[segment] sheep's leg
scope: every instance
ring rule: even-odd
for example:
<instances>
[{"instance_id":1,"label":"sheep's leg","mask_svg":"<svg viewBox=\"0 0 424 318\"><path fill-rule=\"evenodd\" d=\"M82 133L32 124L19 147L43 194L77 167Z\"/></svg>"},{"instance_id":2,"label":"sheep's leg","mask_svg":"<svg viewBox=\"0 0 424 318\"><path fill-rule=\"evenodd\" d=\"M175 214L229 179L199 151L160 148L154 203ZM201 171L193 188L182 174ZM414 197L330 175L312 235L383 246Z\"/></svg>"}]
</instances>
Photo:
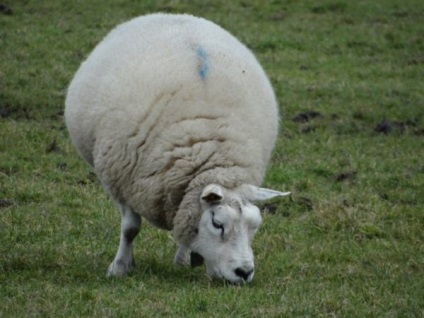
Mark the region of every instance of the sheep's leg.
<instances>
[{"instance_id":1,"label":"sheep's leg","mask_svg":"<svg viewBox=\"0 0 424 318\"><path fill-rule=\"evenodd\" d=\"M174 264L178 265L182 265L185 266L190 265L190 249L186 247L181 245L178 249L175 255L174 260Z\"/></svg>"},{"instance_id":2,"label":"sheep's leg","mask_svg":"<svg viewBox=\"0 0 424 318\"><path fill-rule=\"evenodd\" d=\"M141 218L138 214L134 213L131 209L123 205L120 205L121 219L121 228L119 248L114 260L110 265L108 269L108 276L123 276L127 274L132 268L135 265L133 253L133 241L139 232L141 227Z\"/></svg>"}]
</instances>

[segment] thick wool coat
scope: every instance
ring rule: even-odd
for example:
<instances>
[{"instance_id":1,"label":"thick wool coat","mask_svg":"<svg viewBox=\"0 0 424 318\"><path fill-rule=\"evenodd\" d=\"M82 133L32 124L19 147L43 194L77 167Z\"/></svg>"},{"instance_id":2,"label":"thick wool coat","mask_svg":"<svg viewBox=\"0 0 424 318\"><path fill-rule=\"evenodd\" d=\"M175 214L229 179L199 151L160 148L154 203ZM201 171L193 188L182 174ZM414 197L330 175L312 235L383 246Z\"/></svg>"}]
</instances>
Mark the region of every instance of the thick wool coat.
<instances>
[{"instance_id":1,"label":"thick wool coat","mask_svg":"<svg viewBox=\"0 0 424 318\"><path fill-rule=\"evenodd\" d=\"M98 45L81 66L70 85L66 101L65 118L72 139L83 158L93 166L105 189L118 202L124 204L158 227L174 231L176 240L187 243L194 236L200 215L199 194L204 185L215 183L232 190L243 184L261 185L278 132L278 107L270 82L253 54L231 34L210 21L188 15L154 14L136 18L117 27Z\"/></svg>"}]
</instances>

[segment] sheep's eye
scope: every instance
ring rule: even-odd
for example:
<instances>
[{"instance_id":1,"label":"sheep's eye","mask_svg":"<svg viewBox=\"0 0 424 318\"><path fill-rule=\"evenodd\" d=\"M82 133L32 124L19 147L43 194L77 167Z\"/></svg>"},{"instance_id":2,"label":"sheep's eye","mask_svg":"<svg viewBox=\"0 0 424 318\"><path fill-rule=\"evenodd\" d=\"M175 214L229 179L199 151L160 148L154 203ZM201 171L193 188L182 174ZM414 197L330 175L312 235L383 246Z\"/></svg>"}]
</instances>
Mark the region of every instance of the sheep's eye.
<instances>
[{"instance_id":1,"label":"sheep's eye","mask_svg":"<svg viewBox=\"0 0 424 318\"><path fill-rule=\"evenodd\" d=\"M221 229L223 231L224 229L223 224L214 220L213 218L212 221L212 225L217 229Z\"/></svg>"},{"instance_id":2,"label":"sheep's eye","mask_svg":"<svg viewBox=\"0 0 424 318\"><path fill-rule=\"evenodd\" d=\"M224 227L223 223L220 222L215 220L214 218L215 214L213 210L212 213L212 224L214 228L222 230L221 231L221 236L223 239L224 235Z\"/></svg>"}]
</instances>

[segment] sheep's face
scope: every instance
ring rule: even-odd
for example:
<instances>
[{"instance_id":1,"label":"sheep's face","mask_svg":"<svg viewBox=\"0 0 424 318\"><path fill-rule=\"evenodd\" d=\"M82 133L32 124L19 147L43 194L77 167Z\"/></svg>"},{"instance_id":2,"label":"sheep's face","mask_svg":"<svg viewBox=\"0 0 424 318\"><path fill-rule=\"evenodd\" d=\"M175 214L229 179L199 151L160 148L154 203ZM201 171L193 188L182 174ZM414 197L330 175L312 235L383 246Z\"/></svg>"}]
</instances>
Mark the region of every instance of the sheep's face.
<instances>
[{"instance_id":1,"label":"sheep's face","mask_svg":"<svg viewBox=\"0 0 424 318\"><path fill-rule=\"evenodd\" d=\"M208 275L222 278L233 283L250 282L254 275L254 257L251 245L252 240L262 221L259 209L249 201L271 198L273 196L289 194L266 189L257 188L252 186L244 186L234 191L229 191L217 185L209 185L202 191L201 199L202 214L198 226L198 234L190 246L191 250L204 258ZM267 191L267 195L263 195Z\"/></svg>"}]
</instances>

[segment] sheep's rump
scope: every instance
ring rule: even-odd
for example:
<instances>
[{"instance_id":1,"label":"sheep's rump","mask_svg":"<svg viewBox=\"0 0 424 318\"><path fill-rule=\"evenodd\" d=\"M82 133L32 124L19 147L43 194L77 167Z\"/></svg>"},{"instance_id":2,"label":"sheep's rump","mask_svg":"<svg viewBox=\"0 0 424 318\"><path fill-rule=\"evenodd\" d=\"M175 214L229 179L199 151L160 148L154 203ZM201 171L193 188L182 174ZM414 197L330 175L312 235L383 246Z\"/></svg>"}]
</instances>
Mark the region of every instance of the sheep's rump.
<instances>
[{"instance_id":1,"label":"sheep's rump","mask_svg":"<svg viewBox=\"0 0 424 318\"><path fill-rule=\"evenodd\" d=\"M78 71L70 85L66 102L65 118L72 139L83 158L93 165L104 186L114 199L128 205L135 211L160 227L171 229L173 215L188 187L200 186L207 182L228 182L260 184L276 138L278 127L278 114L276 100L268 79L252 53L234 37L218 26L206 20L186 15L155 14L134 19L117 27L97 46Z\"/></svg>"}]
</instances>

